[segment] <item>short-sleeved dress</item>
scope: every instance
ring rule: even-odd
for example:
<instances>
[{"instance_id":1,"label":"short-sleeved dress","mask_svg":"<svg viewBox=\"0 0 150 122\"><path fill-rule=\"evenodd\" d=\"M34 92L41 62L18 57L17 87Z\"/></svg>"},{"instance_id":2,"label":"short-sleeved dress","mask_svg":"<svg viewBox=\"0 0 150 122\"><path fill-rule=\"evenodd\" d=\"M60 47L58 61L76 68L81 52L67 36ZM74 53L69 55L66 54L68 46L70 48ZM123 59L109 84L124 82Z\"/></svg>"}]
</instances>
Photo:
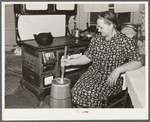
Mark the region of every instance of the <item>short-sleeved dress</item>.
<instances>
[{"instance_id":1,"label":"short-sleeved dress","mask_svg":"<svg viewBox=\"0 0 150 122\"><path fill-rule=\"evenodd\" d=\"M85 73L84 72L72 89L72 102L83 107L88 107L92 108L101 107L102 105L102 101L106 99L109 96L114 95L120 92L122 89L123 82L120 77L119 77L115 86L111 87L106 83L109 76L114 69L124 64L127 57L129 61L135 60L136 61L140 61L142 64L142 59L132 39L128 38L125 34L121 34L123 33L117 31L117 32L110 40L106 40L106 38L100 34L95 35L92 39L87 50L84 54L85 55L90 59L92 60L92 64Z\"/></svg>"}]
</instances>

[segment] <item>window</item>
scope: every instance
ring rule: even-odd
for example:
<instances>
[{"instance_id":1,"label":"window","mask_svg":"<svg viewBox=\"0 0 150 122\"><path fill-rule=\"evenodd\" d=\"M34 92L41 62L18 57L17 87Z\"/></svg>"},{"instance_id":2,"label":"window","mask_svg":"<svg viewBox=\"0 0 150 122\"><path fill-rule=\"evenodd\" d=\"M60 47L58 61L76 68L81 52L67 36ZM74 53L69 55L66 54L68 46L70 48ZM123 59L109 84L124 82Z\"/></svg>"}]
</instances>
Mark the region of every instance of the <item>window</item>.
<instances>
[{"instance_id":1,"label":"window","mask_svg":"<svg viewBox=\"0 0 150 122\"><path fill-rule=\"evenodd\" d=\"M130 22L131 12L128 12L124 13L118 13L118 20L120 24L124 23L125 22Z\"/></svg>"},{"instance_id":2,"label":"window","mask_svg":"<svg viewBox=\"0 0 150 122\"><path fill-rule=\"evenodd\" d=\"M121 24L125 22L130 22L131 12L127 12L125 13L116 13L116 15L118 18L119 23ZM90 26L95 26L96 25L98 16L100 12L90 12ZM114 11L114 4L109 4L109 10Z\"/></svg>"}]
</instances>

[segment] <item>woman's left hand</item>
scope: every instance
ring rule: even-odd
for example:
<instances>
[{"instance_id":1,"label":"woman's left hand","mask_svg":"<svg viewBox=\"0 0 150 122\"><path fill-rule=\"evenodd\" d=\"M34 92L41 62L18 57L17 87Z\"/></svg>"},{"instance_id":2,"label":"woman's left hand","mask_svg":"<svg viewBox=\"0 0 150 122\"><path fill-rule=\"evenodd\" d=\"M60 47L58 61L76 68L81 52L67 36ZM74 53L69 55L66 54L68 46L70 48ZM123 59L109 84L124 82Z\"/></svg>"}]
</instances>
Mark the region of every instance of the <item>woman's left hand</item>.
<instances>
[{"instance_id":1,"label":"woman's left hand","mask_svg":"<svg viewBox=\"0 0 150 122\"><path fill-rule=\"evenodd\" d=\"M116 68L110 75L108 79L107 78L107 82L110 86L111 87L112 87L117 84L116 83L116 82L120 74L119 68Z\"/></svg>"}]
</instances>

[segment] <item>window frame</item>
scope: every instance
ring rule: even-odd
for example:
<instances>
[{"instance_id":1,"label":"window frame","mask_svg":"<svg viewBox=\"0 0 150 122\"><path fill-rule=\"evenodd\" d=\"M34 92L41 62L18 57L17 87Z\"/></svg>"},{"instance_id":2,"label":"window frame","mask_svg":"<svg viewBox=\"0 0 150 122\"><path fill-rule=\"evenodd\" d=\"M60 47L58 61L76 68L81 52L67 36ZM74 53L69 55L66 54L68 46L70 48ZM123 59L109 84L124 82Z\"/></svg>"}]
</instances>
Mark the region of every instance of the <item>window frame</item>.
<instances>
[{"instance_id":1,"label":"window frame","mask_svg":"<svg viewBox=\"0 0 150 122\"><path fill-rule=\"evenodd\" d=\"M96 23L91 23L91 15L92 17L91 13L100 13L98 12L88 12L88 17L87 15L88 19L86 19L90 21L88 21L90 28L92 26L96 26ZM130 23L131 22L132 12L124 12L126 13L122 12L124 13L116 13L117 18L119 15L120 14L130 14L129 17L130 15L129 20L130 21L126 21L124 22L129 22ZM115 11L114 10L114 4L109 4L109 10ZM125 23L123 22L119 24ZM120 19L119 21L121 21Z\"/></svg>"}]
</instances>

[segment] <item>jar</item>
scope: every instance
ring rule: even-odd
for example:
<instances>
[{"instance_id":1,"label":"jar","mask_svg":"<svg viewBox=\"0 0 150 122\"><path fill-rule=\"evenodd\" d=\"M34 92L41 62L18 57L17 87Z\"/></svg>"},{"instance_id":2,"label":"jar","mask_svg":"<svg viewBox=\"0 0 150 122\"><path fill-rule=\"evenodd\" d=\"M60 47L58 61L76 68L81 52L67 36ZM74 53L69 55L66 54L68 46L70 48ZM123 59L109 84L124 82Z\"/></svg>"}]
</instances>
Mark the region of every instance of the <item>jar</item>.
<instances>
[{"instance_id":1,"label":"jar","mask_svg":"<svg viewBox=\"0 0 150 122\"><path fill-rule=\"evenodd\" d=\"M141 24L137 24L137 38L138 40L141 36Z\"/></svg>"}]
</instances>

